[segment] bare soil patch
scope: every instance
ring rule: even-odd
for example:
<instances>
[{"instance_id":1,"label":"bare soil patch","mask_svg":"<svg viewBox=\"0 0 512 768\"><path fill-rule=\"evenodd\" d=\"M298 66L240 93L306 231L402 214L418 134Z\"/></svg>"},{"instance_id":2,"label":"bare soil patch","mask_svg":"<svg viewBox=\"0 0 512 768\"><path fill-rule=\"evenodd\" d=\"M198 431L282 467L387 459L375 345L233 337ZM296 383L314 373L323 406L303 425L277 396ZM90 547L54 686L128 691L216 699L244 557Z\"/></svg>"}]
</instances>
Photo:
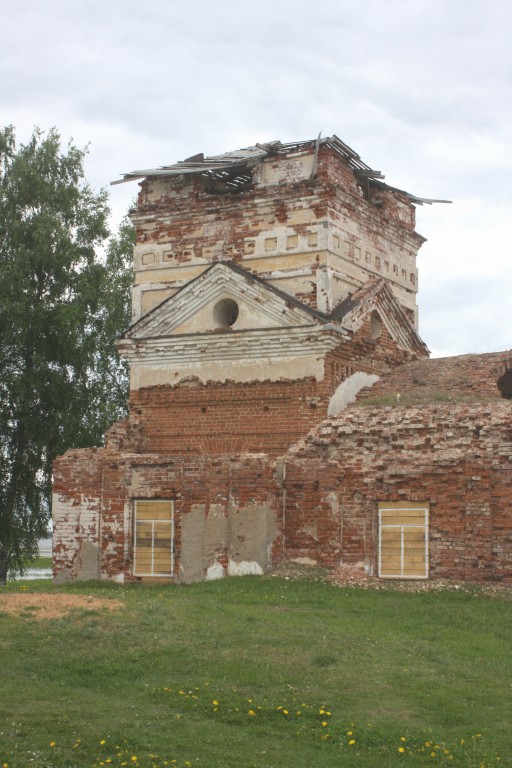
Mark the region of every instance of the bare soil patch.
<instances>
[{"instance_id":1,"label":"bare soil patch","mask_svg":"<svg viewBox=\"0 0 512 768\"><path fill-rule=\"evenodd\" d=\"M14 593L0 594L0 613L4 612L13 615L25 615L38 620L60 618L74 610L94 611L105 608L114 611L123 607L123 603L115 599L107 599L84 595L54 594L24 592L22 593Z\"/></svg>"},{"instance_id":2,"label":"bare soil patch","mask_svg":"<svg viewBox=\"0 0 512 768\"><path fill-rule=\"evenodd\" d=\"M337 587L348 587L388 591L416 592L437 591L457 591L491 596L498 595L512 599L512 590L510 586L498 584L474 584L467 582L460 582L444 579L410 580L390 580L380 579L370 575L361 568L354 566L341 566L331 570L317 566L288 562L283 562L271 574L293 581L305 579L319 581L325 581Z\"/></svg>"}]
</instances>

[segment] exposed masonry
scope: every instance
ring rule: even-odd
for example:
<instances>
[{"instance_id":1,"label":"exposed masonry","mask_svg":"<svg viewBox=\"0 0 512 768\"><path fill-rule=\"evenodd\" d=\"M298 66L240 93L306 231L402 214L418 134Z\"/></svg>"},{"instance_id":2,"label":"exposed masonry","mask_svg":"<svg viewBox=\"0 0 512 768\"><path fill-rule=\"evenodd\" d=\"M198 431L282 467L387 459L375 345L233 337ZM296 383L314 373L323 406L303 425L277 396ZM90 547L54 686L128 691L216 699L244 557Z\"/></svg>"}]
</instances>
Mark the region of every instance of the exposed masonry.
<instances>
[{"instance_id":1,"label":"exposed masonry","mask_svg":"<svg viewBox=\"0 0 512 768\"><path fill-rule=\"evenodd\" d=\"M130 215L138 233L134 261L135 280L133 310L136 319L201 273L213 261L233 261L311 306L329 312L349 293L363 285L370 276L386 277L402 305L415 317L417 285L416 254L424 239L414 231L415 209L408 194L373 181L370 187L355 175L348 162L341 162L335 150L327 145L319 149L314 178L315 142L310 142L287 154L269 155L251 169L251 184L236 194L212 195L202 176L195 174L177 176L151 176L142 182L137 210Z\"/></svg>"},{"instance_id":2,"label":"exposed masonry","mask_svg":"<svg viewBox=\"0 0 512 768\"><path fill-rule=\"evenodd\" d=\"M389 186L337 137L333 138L282 146L278 141L213 158L196 156L176 165L127 175L142 180L137 210L131 213L138 232L134 258L133 324L118 343L131 368L129 418L108 430L104 447L66 452L54 465L54 573L56 580L99 578L126 582L148 577L134 573L135 518L138 500L172 501L172 553L176 583L268 570L285 558L336 566L342 564L377 573L378 503L420 502L429 508L428 549L429 577L512 583L512 352L430 360L416 329L416 254L423 240L414 230L414 205L425 201ZM140 545L155 546L149 537Z\"/></svg>"},{"instance_id":3,"label":"exposed masonry","mask_svg":"<svg viewBox=\"0 0 512 768\"><path fill-rule=\"evenodd\" d=\"M507 385L512 367L512 352L501 352L476 355L463 355L451 357L411 361L394 370L370 390L362 390L357 397L361 400L399 393L415 393L418 398L424 393L432 397L436 395L445 397L477 399L504 397L510 398L512 393L508 393Z\"/></svg>"},{"instance_id":4,"label":"exposed masonry","mask_svg":"<svg viewBox=\"0 0 512 768\"><path fill-rule=\"evenodd\" d=\"M331 567L341 563L375 572L378 501L429 501L431 514L430 539L430 577L512 583L510 505L512 494L512 405L502 400L487 404L436 405L416 407L350 408L341 415L323 423L278 461L264 455L206 457L122 451L112 448L67 453L56 465L55 489L57 504L54 514L62 516L54 550L57 577L131 579L131 498L175 498L177 568L180 580L188 581L236 571L236 563L255 563L264 572L284 558L305 558ZM81 476L80 493L70 491L71 475Z\"/></svg>"},{"instance_id":5,"label":"exposed masonry","mask_svg":"<svg viewBox=\"0 0 512 768\"><path fill-rule=\"evenodd\" d=\"M430 576L475 581L501 581L512 584L512 531L511 524L512 474L512 406L503 400L487 404L436 405L406 408L398 407L361 408L353 407L317 428L304 442L290 451L286 461L287 557L309 557L328 565L353 564L374 573L376 558L378 501L430 501Z\"/></svg>"}]
</instances>

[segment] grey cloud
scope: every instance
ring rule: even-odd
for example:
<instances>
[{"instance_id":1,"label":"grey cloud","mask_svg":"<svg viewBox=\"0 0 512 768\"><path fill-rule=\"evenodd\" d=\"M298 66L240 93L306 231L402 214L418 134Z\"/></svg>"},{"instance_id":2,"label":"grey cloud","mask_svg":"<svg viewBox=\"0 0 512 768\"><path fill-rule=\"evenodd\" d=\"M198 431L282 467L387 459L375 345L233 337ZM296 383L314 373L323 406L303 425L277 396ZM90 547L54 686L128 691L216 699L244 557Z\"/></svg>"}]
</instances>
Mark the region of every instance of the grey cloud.
<instances>
[{"instance_id":1,"label":"grey cloud","mask_svg":"<svg viewBox=\"0 0 512 768\"><path fill-rule=\"evenodd\" d=\"M367 163L383 171L388 182L419 195L454 199L450 212L430 209L419 212L419 230L432 239L420 259L420 315L427 341L434 349L448 343L457 351L477 338L466 331L478 301L482 344L506 340L504 281L499 274L488 278L482 262L482 281L464 285L466 295L441 305L436 297L451 296L452 286L444 279L437 279L427 260L436 250L444 255L456 232L478 226L467 214L467 201L477 198L492 241L492 228L510 216L512 156L512 48L509 42L512 8L509 0L494 0L483 7L481 0L368 0L358 5L350 0L326 0L320 5L309 0L259 0L257 5L232 1L124 0L19 0L3 9L3 43L0 53L0 94L3 124L14 123L26 137L35 123L44 128L56 124L65 137L73 135L78 145L92 144L87 167L93 185L100 187L132 168L165 164L202 150L209 155L259 140L278 138L286 141L335 132L356 149ZM116 217L133 198L137 185L128 185L112 189ZM450 253L451 262L464 274L466 253ZM474 253L476 267L482 254Z\"/></svg>"}]
</instances>

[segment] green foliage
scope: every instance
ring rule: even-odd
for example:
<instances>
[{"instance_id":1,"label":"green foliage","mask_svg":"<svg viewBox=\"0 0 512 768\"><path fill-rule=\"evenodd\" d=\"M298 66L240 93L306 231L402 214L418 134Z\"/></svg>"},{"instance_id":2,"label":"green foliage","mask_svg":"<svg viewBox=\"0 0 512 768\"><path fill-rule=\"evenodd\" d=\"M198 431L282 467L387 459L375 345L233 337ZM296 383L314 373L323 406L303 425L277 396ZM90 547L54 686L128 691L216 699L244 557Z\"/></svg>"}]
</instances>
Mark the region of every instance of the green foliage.
<instances>
[{"instance_id":1,"label":"green foliage","mask_svg":"<svg viewBox=\"0 0 512 768\"><path fill-rule=\"evenodd\" d=\"M307 768L311 766L388 768L404 761L409 766L505 766L512 750L509 714L512 705L510 644L512 595L505 590L490 595L474 588L419 593L399 592L396 584L385 591L335 588L323 582L294 582L272 577L245 577L184 587L119 585L94 582L55 587L43 582L10 585L0 591L0 653L3 660L0 705L0 762L12 768L131 766L146 768L202 766L206 768ZM43 593L54 606L62 596L117 598L123 604L119 611L78 609L62 618L38 621L37 598ZM1 613L3 602L23 594L27 606L17 617Z\"/></svg>"},{"instance_id":2,"label":"green foliage","mask_svg":"<svg viewBox=\"0 0 512 768\"><path fill-rule=\"evenodd\" d=\"M59 133L54 129L45 134L36 129L27 145L17 146L13 127L0 130L0 584L5 578L7 569L22 570L24 559L35 556L37 539L47 534L52 460L68 448L98 444L106 427L123 412L127 377L114 352L113 339L128 323L128 292L131 231L126 222L104 252L102 247L107 236L108 199L106 191L94 192L84 179L84 152L70 144L63 152Z\"/></svg>"}]
</instances>

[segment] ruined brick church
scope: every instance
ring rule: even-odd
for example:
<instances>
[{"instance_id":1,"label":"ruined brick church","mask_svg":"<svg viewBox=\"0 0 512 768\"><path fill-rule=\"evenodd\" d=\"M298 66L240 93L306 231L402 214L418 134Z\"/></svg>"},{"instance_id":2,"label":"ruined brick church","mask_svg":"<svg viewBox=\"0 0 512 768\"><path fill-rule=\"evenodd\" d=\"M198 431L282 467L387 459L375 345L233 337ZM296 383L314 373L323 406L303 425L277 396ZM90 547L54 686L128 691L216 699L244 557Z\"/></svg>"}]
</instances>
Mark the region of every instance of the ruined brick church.
<instances>
[{"instance_id":1,"label":"ruined brick church","mask_svg":"<svg viewBox=\"0 0 512 768\"><path fill-rule=\"evenodd\" d=\"M118 343L131 369L129 417L108 430L103 447L69 451L55 462L53 503L55 580L96 579L184 582L268 571L283 560L351 567L382 578L445 578L512 583L512 352L433 359L418 334L416 255L424 239L415 232L415 206L429 201L390 186L339 138L334 137L287 144L276 141L213 157L195 156L171 166L126 174L125 180L140 179L138 203L131 215L137 237L134 251L133 322Z\"/></svg>"}]
</instances>

